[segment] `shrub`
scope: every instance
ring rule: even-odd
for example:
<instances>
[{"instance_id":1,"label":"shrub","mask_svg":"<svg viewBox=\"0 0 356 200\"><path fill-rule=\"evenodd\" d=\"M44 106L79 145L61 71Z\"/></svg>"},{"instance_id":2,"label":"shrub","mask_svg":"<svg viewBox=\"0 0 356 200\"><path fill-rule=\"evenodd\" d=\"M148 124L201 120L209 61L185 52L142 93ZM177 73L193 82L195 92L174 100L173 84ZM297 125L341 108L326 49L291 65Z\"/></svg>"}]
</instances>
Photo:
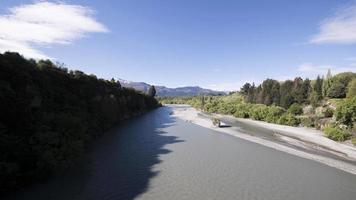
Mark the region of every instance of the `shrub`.
<instances>
[{"instance_id":1,"label":"shrub","mask_svg":"<svg viewBox=\"0 0 356 200\"><path fill-rule=\"evenodd\" d=\"M356 97L351 98L347 99L346 99L338 105L335 111L335 119L341 123L351 127L353 126L353 122L355 122L356 120Z\"/></svg>"},{"instance_id":2,"label":"shrub","mask_svg":"<svg viewBox=\"0 0 356 200\"><path fill-rule=\"evenodd\" d=\"M268 113L268 107L266 105L260 104L254 104L250 106L252 107L251 108L250 117L252 117L252 119L263 121L265 121L266 117Z\"/></svg>"},{"instance_id":3,"label":"shrub","mask_svg":"<svg viewBox=\"0 0 356 200\"><path fill-rule=\"evenodd\" d=\"M329 107L326 107L323 111L324 118L325 117L332 117L333 115L334 110Z\"/></svg>"},{"instance_id":4,"label":"shrub","mask_svg":"<svg viewBox=\"0 0 356 200\"><path fill-rule=\"evenodd\" d=\"M348 98L352 98L352 97L356 96L356 78L354 78L348 85L348 91L347 96Z\"/></svg>"},{"instance_id":5,"label":"shrub","mask_svg":"<svg viewBox=\"0 0 356 200\"><path fill-rule=\"evenodd\" d=\"M327 96L331 98L344 98L346 95L346 89L345 85L341 84L343 83L335 82L337 83L333 83L329 89L327 93Z\"/></svg>"},{"instance_id":6,"label":"shrub","mask_svg":"<svg viewBox=\"0 0 356 200\"><path fill-rule=\"evenodd\" d=\"M301 124L303 127L315 127L315 119L311 117L302 117L300 118Z\"/></svg>"},{"instance_id":7,"label":"shrub","mask_svg":"<svg viewBox=\"0 0 356 200\"><path fill-rule=\"evenodd\" d=\"M270 106L269 108L268 106L268 111L266 117L265 116L265 121L269 122L270 123L277 123L279 119L285 112L285 111L282 107L274 106Z\"/></svg>"},{"instance_id":8,"label":"shrub","mask_svg":"<svg viewBox=\"0 0 356 200\"><path fill-rule=\"evenodd\" d=\"M282 115L278 121L278 124L293 126L296 126L300 124L300 120L296 118L296 117L289 113L286 113Z\"/></svg>"},{"instance_id":9,"label":"shrub","mask_svg":"<svg viewBox=\"0 0 356 200\"><path fill-rule=\"evenodd\" d=\"M352 144L356 146L356 136L352 136L351 140Z\"/></svg>"},{"instance_id":10,"label":"shrub","mask_svg":"<svg viewBox=\"0 0 356 200\"><path fill-rule=\"evenodd\" d=\"M299 115L303 113L303 111L302 107L298 104L295 103L293 104L289 107L288 112L295 115Z\"/></svg>"},{"instance_id":11,"label":"shrub","mask_svg":"<svg viewBox=\"0 0 356 200\"><path fill-rule=\"evenodd\" d=\"M249 104L239 104L236 106L236 110L234 114L233 113L234 117L241 118L249 118L250 116L249 112L251 111L249 111L250 107Z\"/></svg>"},{"instance_id":12,"label":"shrub","mask_svg":"<svg viewBox=\"0 0 356 200\"><path fill-rule=\"evenodd\" d=\"M343 129L334 124L330 124L324 128L324 132L327 137L333 140L338 141L344 141L348 139L351 135L346 129Z\"/></svg>"}]
</instances>

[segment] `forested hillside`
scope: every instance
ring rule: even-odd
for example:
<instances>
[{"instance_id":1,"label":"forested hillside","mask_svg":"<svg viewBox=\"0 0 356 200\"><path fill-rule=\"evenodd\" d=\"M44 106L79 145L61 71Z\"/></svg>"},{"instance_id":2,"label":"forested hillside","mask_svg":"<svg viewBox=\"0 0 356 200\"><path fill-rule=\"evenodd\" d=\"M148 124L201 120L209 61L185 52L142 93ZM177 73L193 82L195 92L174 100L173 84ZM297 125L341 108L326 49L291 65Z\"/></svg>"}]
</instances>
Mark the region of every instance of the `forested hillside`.
<instances>
[{"instance_id":1,"label":"forested hillside","mask_svg":"<svg viewBox=\"0 0 356 200\"><path fill-rule=\"evenodd\" d=\"M87 75L80 71L69 71L65 68L59 67L49 61L43 61L28 60L16 53L5 53L0 55L0 187L2 192L20 185L26 184L45 177L57 170L69 166L73 160L84 152L89 141L95 138L115 125L120 121L142 113L159 105L155 98L131 89L121 88L120 83L112 79L111 81L99 79L94 75Z\"/></svg>"},{"instance_id":2,"label":"forested hillside","mask_svg":"<svg viewBox=\"0 0 356 200\"><path fill-rule=\"evenodd\" d=\"M356 73L349 72L339 73L333 77L329 71L324 78L317 77L315 80L303 79L298 77L293 80L279 81L271 79L267 79L257 86L253 83L247 83L241 88L239 92L234 92L226 96L203 96L179 98L160 98L161 103L188 104L207 112L227 114L242 118L247 118L285 125L296 126L314 127L323 130L326 136L333 140L342 141L352 138L352 141L356 146Z\"/></svg>"}]
</instances>

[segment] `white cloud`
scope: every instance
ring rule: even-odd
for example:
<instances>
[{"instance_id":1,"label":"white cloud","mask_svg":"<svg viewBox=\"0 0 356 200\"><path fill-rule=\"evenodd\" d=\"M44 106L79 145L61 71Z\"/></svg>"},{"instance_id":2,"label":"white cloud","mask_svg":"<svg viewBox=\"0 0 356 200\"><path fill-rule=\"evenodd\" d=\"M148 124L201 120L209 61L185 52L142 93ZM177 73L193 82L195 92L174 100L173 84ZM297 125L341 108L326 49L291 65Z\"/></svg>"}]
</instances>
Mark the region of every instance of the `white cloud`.
<instances>
[{"instance_id":1,"label":"white cloud","mask_svg":"<svg viewBox=\"0 0 356 200\"><path fill-rule=\"evenodd\" d=\"M240 90L241 87L247 82L252 84L254 82L256 86L262 82L260 80L256 81L252 80L246 80L242 81L232 82L219 83L209 84L203 87L206 88L218 91L236 91Z\"/></svg>"},{"instance_id":2,"label":"white cloud","mask_svg":"<svg viewBox=\"0 0 356 200\"><path fill-rule=\"evenodd\" d=\"M311 43L320 44L324 43L345 44L356 44L356 5L353 5L345 9L341 10L333 17L329 18L325 20L321 23L319 28L320 32L311 38L310 41Z\"/></svg>"},{"instance_id":3,"label":"white cloud","mask_svg":"<svg viewBox=\"0 0 356 200\"><path fill-rule=\"evenodd\" d=\"M342 72L346 72L350 71L352 72L356 72L356 65L355 67L352 63L347 67L338 67L330 65L315 65L311 63L305 63L298 66L298 71L306 74L307 75L314 75L312 76L321 75L326 75L326 74L329 68L331 70L332 74L334 74Z\"/></svg>"},{"instance_id":4,"label":"white cloud","mask_svg":"<svg viewBox=\"0 0 356 200\"><path fill-rule=\"evenodd\" d=\"M72 43L75 40L84 37L87 33L94 32L108 32L107 28L93 18L94 11L87 7L75 5L42 1L36 3L18 6L9 9L9 14L0 16L0 52L9 51L17 51L27 57L40 58L49 58L47 56L35 48L34 45L68 44Z\"/></svg>"}]
</instances>

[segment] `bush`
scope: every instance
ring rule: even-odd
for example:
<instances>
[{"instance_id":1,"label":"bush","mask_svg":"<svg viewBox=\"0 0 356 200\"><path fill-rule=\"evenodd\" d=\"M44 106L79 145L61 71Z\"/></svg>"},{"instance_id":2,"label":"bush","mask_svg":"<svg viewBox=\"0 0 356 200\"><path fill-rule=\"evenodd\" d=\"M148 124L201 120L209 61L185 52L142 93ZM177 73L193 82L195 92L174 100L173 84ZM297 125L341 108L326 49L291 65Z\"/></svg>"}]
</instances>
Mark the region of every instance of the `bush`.
<instances>
[{"instance_id":1,"label":"bush","mask_svg":"<svg viewBox=\"0 0 356 200\"><path fill-rule=\"evenodd\" d=\"M351 140L352 144L356 146L356 136L352 136Z\"/></svg>"},{"instance_id":2,"label":"bush","mask_svg":"<svg viewBox=\"0 0 356 200\"><path fill-rule=\"evenodd\" d=\"M270 106L269 108L268 106L268 111L266 117L265 116L265 121L271 123L277 123L279 119L285 112L285 111L282 107L274 106Z\"/></svg>"},{"instance_id":3,"label":"bush","mask_svg":"<svg viewBox=\"0 0 356 200\"><path fill-rule=\"evenodd\" d=\"M268 113L268 107L266 105L260 104L253 104L251 109L250 116L251 118L256 120L265 121L266 117Z\"/></svg>"},{"instance_id":4,"label":"bush","mask_svg":"<svg viewBox=\"0 0 356 200\"><path fill-rule=\"evenodd\" d=\"M300 120L298 119L293 115L289 113L286 113L282 115L278 121L278 124L293 126L296 126L300 124Z\"/></svg>"},{"instance_id":5,"label":"bush","mask_svg":"<svg viewBox=\"0 0 356 200\"><path fill-rule=\"evenodd\" d=\"M250 108L249 104L239 104L236 106L236 110L234 114L233 113L234 117L241 118L249 118L250 116Z\"/></svg>"},{"instance_id":6,"label":"bush","mask_svg":"<svg viewBox=\"0 0 356 200\"><path fill-rule=\"evenodd\" d=\"M348 98L352 98L352 97L356 96L356 78L354 78L348 85L348 91L347 96Z\"/></svg>"},{"instance_id":7,"label":"bush","mask_svg":"<svg viewBox=\"0 0 356 200\"><path fill-rule=\"evenodd\" d=\"M354 98L350 98L346 99L338 105L335 111L335 118L337 121L350 127L352 127L354 122L356 121L356 97L352 97Z\"/></svg>"},{"instance_id":8,"label":"bush","mask_svg":"<svg viewBox=\"0 0 356 200\"><path fill-rule=\"evenodd\" d=\"M327 93L327 96L331 98L342 98L346 97L346 89L345 85L341 84L343 83L335 82L337 83L333 83L329 89Z\"/></svg>"},{"instance_id":9,"label":"bush","mask_svg":"<svg viewBox=\"0 0 356 200\"><path fill-rule=\"evenodd\" d=\"M315 127L315 119L311 117L302 117L300 118L301 124L303 127Z\"/></svg>"},{"instance_id":10,"label":"bush","mask_svg":"<svg viewBox=\"0 0 356 200\"><path fill-rule=\"evenodd\" d=\"M302 107L298 104L295 103L293 104L289 107L288 112L295 115L299 115L303 113L303 111Z\"/></svg>"},{"instance_id":11,"label":"bush","mask_svg":"<svg viewBox=\"0 0 356 200\"><path fill-rule=\"evenodd\" d=\"M329 107L326 107L323 111L324 118L325 117L332 117L333 115L334 110Z\"/></svg>"},{"instance_id":12,"label":"bush","mask_svg":"<svg viewBox=\"0 0 356 200\"><path fill-rule=\"evenodd\" d=\"M346 129L343 129L334 124L330 124L324 128L324 132L327 137L333 140L338 141L344 141L348 139L351 135Z\"/></svg>"}]
</instances>

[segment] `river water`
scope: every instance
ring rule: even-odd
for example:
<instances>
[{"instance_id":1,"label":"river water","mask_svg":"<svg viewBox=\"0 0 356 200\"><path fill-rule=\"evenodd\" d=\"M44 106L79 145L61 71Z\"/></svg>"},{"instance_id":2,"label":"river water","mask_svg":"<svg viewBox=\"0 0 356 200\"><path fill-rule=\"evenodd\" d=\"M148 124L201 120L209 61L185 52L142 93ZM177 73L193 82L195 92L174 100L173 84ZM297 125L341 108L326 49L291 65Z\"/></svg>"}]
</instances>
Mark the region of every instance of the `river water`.
<instances>
[{"instance_id":1,"label":"river water","mask_svg":"<svg viewBox=\"0 0 356 200\"><path fill-rule=\"evenodd\" d=\"M96 142L89 156L74 169L52 178L46 182L23 189L9 199L43 200L56 199L122 200L137 199L159 200L190 199L208 199L271 200L348 200L356 199L356 176L316 162L291 155L253 143L192 124L175 118L169 114L172 107L163 107L132 120L126 122L110 132Z\"/></svg>"}]
</instances>

